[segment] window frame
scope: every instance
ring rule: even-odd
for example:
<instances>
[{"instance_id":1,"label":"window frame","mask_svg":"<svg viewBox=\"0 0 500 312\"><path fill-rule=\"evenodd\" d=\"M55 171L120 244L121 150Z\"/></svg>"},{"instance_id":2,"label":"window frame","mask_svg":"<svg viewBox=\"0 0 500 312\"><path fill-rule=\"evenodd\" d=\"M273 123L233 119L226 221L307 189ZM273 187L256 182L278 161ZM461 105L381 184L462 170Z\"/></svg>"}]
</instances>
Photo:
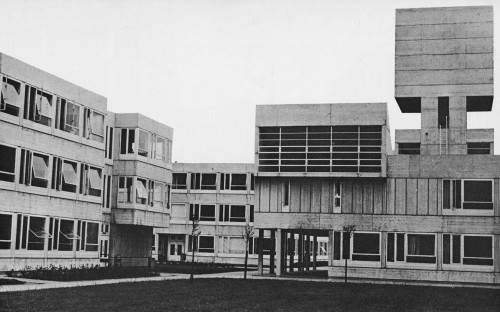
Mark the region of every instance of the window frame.
<instances>
[{"instance_id":1,"label":"window frame","mask_svg":"<svg viewBox=\"0 0 500 312\"><path fill-rule=\"evenodd\" d=\"M389 232L386 237L387 241L386 246L386 260L389 267L392 266L404 265L404 266L427 267L436 267L439 260L437 254L438 242L437 237L437 233L425 233L403 232ZM425 236L434 236L434 255L415 255L409 254L408 249L409 248L408 241L408 235ZM403 260L398 260L398 243L402 243L399 240L398 235L404 235L403 242ZM416 259L421 258L434 258L434 262L422 262L408 261L408 256L412 257ZM392 244L393 251L391 253L389 250L390 246L389 241L389 234L391 234L394 236L394 240ZM389 259L389 255L392 255L392 260Z\"/></svg>"},{"instance_id":2,"label":"window frame","mask_svg":"<svg viewBox=\"0 0 500 312\"><path fill-rule=\"evenodd\" d=\"M94 252L99 253L100 232L99 231L100 226L100 222L84 220L77 220L77 234L80 238L78 245L77 243L76 252ZM96 224L97 226L97 232L96 243L88 243L89 234L88 227L89 223ZM88 250L90 246L95 248L95 250Z\"/></svg>"},{"instance_id":3,"label":"window frame","mask_svg":"<svg viewBox=\"0 0 500 312\"><path fill-rule=\"evenodd\" d=\"M464 214L487 215L494 214L495 197L494 195L495 183L494 179L441 179L441 190L443 195L442 206L443 215L450 214ZM474 203L465 201L465 185L467 181L472 182L477 182L486 181L491 183L491 202L475 202L478 203L491 204L491 208L487 209L475 208L464 208L464 203ZM456 205L457 194L455 185L458 181L460 184L460 207L455 207ZM449 183L449 196L445 202L445 183ZM447 203L450 207L446 207Z\"/></svg>"},{"instance_id":4,"label":"window frame","mask_svg":"<svg viewBox=\"0 0 500 312\"><path fill-rule=\"evenodd\" d=\"M243 204L219 204L219 213L218 222L221 223L231 223L238 224L247 223L249 218L249 216L247 216L247 205ZM233 217L233 207L243 207L244 211L244 217Z\"/></svg>"},{"instance_id":5,"label":"window frame","mask_svg":"<svg viewBox=\"0 0 500 312\"><path fill-rule=\"evenodd\" d=\"M494 268L495 255L494 251L495 243L494 235L490 234L470 234L448 233L443 233L442 245L443 251L443 268L448 269L460 269L484 271L492 271ZM465 257L465 237L483 237L490 238L491 246L491 257L488 258L484 257ZM491 264L472 264L464 263L464 259L474 259L491 260ZM460 241L458 245L459 250L455 250L456 246L454 240L455 237L459 237ZM445 241L448 240L448 246L445 246ZM445 260L445 256L449 257L448 261ZM455 251L458 251L458 255L455 254ZM459 261L456 261L457 257ZM444 237L448 237L447 239Z\"/></svg>"},{"instance_id":6,"label":"window frame","mask_svg":"<svg viewBox=\"0 0 500 312\"><path fill-rule=\"evenodd\" d=\"M22 83L15 79L13 79L6 75L0 75L0 91L1 95L0 104L0 112L7 114L14 117L19 117L21 112L22 102L21 103L22 95ZM14 101L9 100L8 96L8 91L7 87L9 84L9 81L11 81L18 85L18 98ZM12 84L9 85L14 86Z\"/></svg>"},{"instance_id":7,"label":"window frame","mask_svg":"<svg viewBox=\"0 0 500 312\"><path fill-rule=\"evenodd\" d=\"M47 217L43 216L23 214L17 214L17 222L16 245L16 250L22 251L43 252L48 249L48 239L52 238L52 236L47 230L48 224ZM37 218L43 220L43 228L37 229L39 230L35 232L31 227L32 223L32 218ZM30 248L30 244L42 244L42 249L36 249ZM33 236L42 241L31 241Z\"/></svg>"},{"instance_id":8,"label":"window frame","mask_svg":"<svg viewBox=\"0 0 500 312\"><path fill-rule=\"evenodd\" d=\"M80 136L81 126L81 122L82 110L83 106L60 96L57 96L56 102L56 129L78 136ZM67 122L68 117L68 106L70 105L78 107L78 112L76 121L77 125L72 124Z\"/></svg>"},{"instance_id":9,"label":"window frame","mask_svg":"<svg viewBox=\"0 0 500 312\"><path fill-rule=\"evenodd\" d=\"M377 267L381 265L382 261L382 233L374 231L354 231L352 235L349 240L349 252L347 262L365 267ZM354 252L354 246L355 234L370 235L378 235L378 254L364 253L359 253ZM346 233L342 230L334 231L334 240L332 243L332 258L334 262L338 264L345 263L345 256L346 249L344 245L347 238L345 237ZM378 259L372 260L366 260L354 259L354 257L358 257L367 256L378 257ZM335 236L338 235L339 240L336 241Z\"/></svg>"},{"instance_id":10,"label":"window frame","mask_svg":"<svg viewBox=\"0 0 500 312\"><path fill-rule=\"evenodd\" d=\"M6 217L6 220L9 216L10 218L10 227L8 231L5 231L5 234L8 234L9 238L4 240L1 236L0 238L0 253L9 251L14 248L15 242L15 233L13 233L14 227L14 221L13 214L8 213L0 212L0 217ZM4 244L8 244L10 246L7 248L2 248L3 243ZM2 229L5 229L4 225L3 227L2 225Z\"/></svg>"},{"instance_id":11,"label":"window frame","mask_svg":"<svg viewBox=\"0 0 500 312\"><path fill-rule=\"evenodd\" d=\"M135 202L134 197L134 189L135 191L134 182L134 177L132 176L119 176L118 179L118 186L117 203L127 203L131 204L131 203ZM121 199L123 197L127 199L125 201Z\"/></svg>"},{"instance_id":12,"label":"window frame","mask_svg":"<svg viewBox=\"0 0 500 312\"><path fill-rule=\"evenodd\" d=\"M9 149L13 149L14 151L14 161L13 172L1 171L0 172L0 177L4 176L3 175L7 176L11 176L12 180L12 181L2 178L0 178L0 184L3 183L14 183L16 182L17 172L17 156L18 150L16 146L9 145L4 143L0 143L0 145Z\"/></svg>"},{"instance_id":13,"label":"window frame","mask_svg":"<svg viewBox=\"0 0 500 312\"><path fill-rule=\"evenodd\" d=\"M172 190L187 190L188 188L188 181L187 176L188 178L188 173L180 172L173 172L172 175ZM180 176L183 175L185 176L185 184L179 184L175 182L179 182L178 179L179 175Z\"/></svg>"},{"instance_id":14,"label":"window frame","mask_svg":"<svg viewBox=\"0 0 500 312\"><path fill-rule=\"evenodd\" d=\"M189 207L189 221L196 220L203 224L204 223L208 223L212 224L216 222L217 218L216 204L203 204L197 203L195 204L190 204ZM214 214L213 215L213 219L212 221L212 216L204 215L202 218L202 208L206 208L209 207L213 207Z\"/></svg>"},{"instance_id":15,"label":"window frame","mask_svg":"<svg viewBox=\"0 0 500 312\"><path fill-rule=\"evenodd\" d=\"M220 183L219 183L221 192L222 191L243 192L249 191L248 190L247 181L248 177L248 173L220 173ZM243 184L233 184L234 175L240 175L245 176L245 183Z\"/></svg>"}]
</instances>

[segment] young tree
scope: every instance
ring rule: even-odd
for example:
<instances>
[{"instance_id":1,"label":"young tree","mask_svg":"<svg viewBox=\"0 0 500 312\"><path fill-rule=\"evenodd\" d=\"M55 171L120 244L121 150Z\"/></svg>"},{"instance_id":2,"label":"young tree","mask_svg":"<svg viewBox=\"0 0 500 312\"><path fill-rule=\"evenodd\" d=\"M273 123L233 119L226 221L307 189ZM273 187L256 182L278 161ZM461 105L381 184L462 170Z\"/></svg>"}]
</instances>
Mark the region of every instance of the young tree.
<instances>
[{"instance_id":1,"label":"young tree","mask_svg":"<svg viewBox=\"0 0 500 312\"><path fill-rule=\"evenodd\" d=\"M243 232L243 236L245 243L245 252L244 271L244 279L247 279L247 267L248 263L249 245L249 241L253 238L254 230L253 232L253 227L248 224L247 224L244 229Z\"/></svg>"},{"instance_id":2,"label":"young tree","mask_svg":"<svg viewBox=\"0 0 500 312\"><path fill-rule=\"evenodd\" d=\"M193 283L194 277L194 255L196 248L197 237L199 236L201 232L199 229L199 221L194 215L191 219L192 223L191 222L192 227L191 228L191 243L192 257L191 266L190 283Z\"/></svg>"},{"instance_id":3,"label":"young tree","mask_svg":"<svg viewBox=\"0 0 500 312\"><path fill-rule=\"evenodd\" d=\"M343 227L344 236L347 235L348 239L347 238L347 242L350 246L350 241L354 231L355 231L355 225L348 225ZM349 254L343 254L343 256L345 260L345 283L347 283L347 261L349 257ZM345 238L344 241L345 242L346 242ZM345 247L344 250L346 250Z\"/></svg>"}]
</instances>

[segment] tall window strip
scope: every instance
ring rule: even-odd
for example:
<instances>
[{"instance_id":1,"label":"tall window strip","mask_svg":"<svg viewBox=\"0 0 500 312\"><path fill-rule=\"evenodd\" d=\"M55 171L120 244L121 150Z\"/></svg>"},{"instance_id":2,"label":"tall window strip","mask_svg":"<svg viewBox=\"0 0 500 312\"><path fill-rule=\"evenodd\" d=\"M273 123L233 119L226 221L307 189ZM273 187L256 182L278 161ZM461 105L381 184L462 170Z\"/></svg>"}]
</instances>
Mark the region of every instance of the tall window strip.
<instances>
[{"instance_id":1,"label":"tall window strip","mask_svg":"<svg viewBox=\"0 0 500 312\"><path fill-rule=\"evenodd\" d=\"M352 172L356 173L371 172L381 172L382 144L382 126L312 126L310 127L259 127L259 143L258 152L260 172Z\"/></svg>"}]
</instances>

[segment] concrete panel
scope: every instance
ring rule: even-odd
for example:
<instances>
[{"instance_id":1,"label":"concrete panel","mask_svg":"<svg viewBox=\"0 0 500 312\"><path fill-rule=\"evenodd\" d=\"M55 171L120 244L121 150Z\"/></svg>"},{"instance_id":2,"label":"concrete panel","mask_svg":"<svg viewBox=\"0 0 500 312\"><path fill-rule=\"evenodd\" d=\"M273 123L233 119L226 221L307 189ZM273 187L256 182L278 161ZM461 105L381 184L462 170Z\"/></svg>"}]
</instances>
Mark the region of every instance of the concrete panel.
<instances>
[{"instance_id":1,"label":"concrete panel","mask_svg":"<svg viewBox=\"0 0 500 312\"><path fill-rule=\"evenodd\" d=\"M270 208L270 212L278 212L278 206L281 206L281 201L278 197L279 193L278 191L281 186L280 180L276 179L272 179L270 182Z\"/></svg>"},{"instance_id":2,"label":"concrete panel","mask_svg":"<svg viewBox=\"0 0 500 312\"><path fill-rule=\"evenodd\" d=\"M363 185L363 209L362 213L367 214L373 214L374 210L373 206L374 200L373 182L371 181L366 181Z\"/></svg>"},{"instance_id":3,"label":"concrete panel","mask_svg":"<svg viewBox=\"0 0 500 312\"><path fill-rule=\"evenodd\" d=\"M331 180L325 180L325 182L321 184L321 207L320 209L321 213L332 213L332 201L330 197L330 188L332 183Z\"/></svg>"},{"instance_id":4,"label":"concrete panel","mask_svg":"<svg viewBox=\"0 0 500 312\"><path fill-rule=\"evenodd\" d=\"M467 139L467 143L472 142L494 142L494 129L490 128L488 129L467 129L466 137Z\"/></svg>"},{"instance_id":5,"label":"concrete panel","mask_svg":"<svg viewBox=\"0 0 500 312\"><path fill-rule=\"evenodd\" d=\"M376 214L382 214L383 212L384 198L384 184L380 183L374 183L373 186L373 194L374 198L373 203L373 213Z\"/></svg>"},{"instance_id":6,"label":"concrete panel","mask_svg":"<svg viewBox=\"0 0 500 312\"><path fill-rule=\"evenodd\" d=\"M407 193L406 186L406 179L397 179L395 180L396 184L395 191L396 196L395 205L395 214L406 214L406 191Z\"/></svg>"},{"instance_id":7,"label":"concrete panel","mask_svg":"<svg viewBox=\"0 0 500 312\"><path fill-rule=\"evenodd\" d=\"M493 53L493 49L492 38L468 38L464 39L431 40L397 41L396 44L396 56L411 55L429 55L452 54L463 54L467 53L480 54L480 53L489 54Z\"/></svg>"},{"instance_id":8,"label":"concrete panel","mask_svg":"<svg viewBox=\"0 0 500 312\"><path fill-rule=\"evenodd\" d=\"M364 181L362 180L354 180L353 183L353 189L352 194L353 198L352 207L352 213L356 213L360 214L363 213L363 187Z\"/></svg>"},{"instance_id":9,"label":"concrete panel","mask_svg":"<svg viewBox=\"0 0 500 312\"><path fill-rule=\"evenodd\" d=\"M395 142L398 143L420 143L420 136L421 131L418 129L406 129L402 130L400 129L396 129L395 132Z\"/></svg>"},{"instance_id":10,"label":"concrete panel","mask_svg":"<svg viewBox=\"0 0 500 312\"><path fill-rule=\"evenodd\" d=\"M395 65L396 71L411 70L440 70L447 69L445 70L460 69L493 69L493 53L485 53L483 54L465 54L427 55L396 56Z\"/></svg>"},{"instance_id":11,"label":"concrete panel","mask_svg":"<svg viewBox=\"0 0 500 312\"><path fill-rule=\"evenodd\" d=\"M411 215L416 215L417 213L418 188L417 179L407 179L406 182L407 182L406 187L406 214Z\"/></svg>"},{"instance_id":12,"label":"concrete panel","mask_svg":"<svg viewBox=\"0 0 500 312\"><path fill-rule=\"evenodd\" d=\"M390 215L396 214L395 213L396 191L396 183L395 179L391 178L387 178L387 214Z\"/></svg>"},{"instance_id":13,"label":"concrete panel","mask_svg":"<svg viewBox=\"0 0 500 312\"><path fill-rule=\"evenodd\" d=\"M301 181L299 180L291 180L290 183L290 212L301 212L301 206L300 208L301 202Z\"/></svg>"},{"instance_id":14,"label":"concrete panel","mask_svg":"<svg viewBox=\"0 0 500 312\"><path fill-rule=\"evenodd\" d=\"M321 203L322 197L322 184L328 184L327 180L320 180L322 181L317 180L313 180L312 182L311 180L311 195L312 193L311 200L311 212L314 213L319 213L321 212L321 208L322 202Z\"/></svg>"},{"instance_id":15,"label":"concrete panel","mask_svg":"<svg viewBox=\"0 0 500 312\"><path fill-rule=\"evenodd\" d=\"M352 181L350 180L346 180L342 181L342 187L341 208L341 212L344 213L353 213L353 188ZM333 191L331 196L333 197Z\"/></svg>"},{"instance_id":16,"label":"concrete panel","mask_svg":"<svg viewBox=\"0 0 500 312\"><path fill-rule=\"evenodd\" d=\"M427 179L417 179L418 183L417 188L418 186L417 209L417 214L420 215L428 215L429 193L429 184Z\"/></svg>"},{"instance_id":17,"label":"concrete panel","mask_svg":"<svg viewBox=\"0 0 500 312\"><path fill-rule=\"evenodd\" d=\"M310 181L306 179L302 179L300 184L301 190L300 196L301 204L300 203L301 211L299 212L311 212L311 190Z\"/></svg>"},{"instance_id":18,"label":"concrete panel","mask_svg":"<svg viewBox=\"0 0 500 312\"><path fill-rule=\"evenodd\" d=\"M489 22L493 21L493 6L469 6L465 7L443 7L421 8L399 9L396 10L396 25L434 24L440 23L443 24L466 23L470 23Z\"/></svg>"},{"instance_id":19,"label":"concrete panel","mask_svg":"<svg viewBox=\"0 0 500 312\"><path fill-rule=\"evenodd\" d=\"M472 84L468 85L464 84L453 84L431 85L424 85L420 86L410 85L402 86L404 85L395 85L395 97L413 97L432 96L453 95L476 96L492 95L494 94L493 83L476 84Z\"/></svg>"},{"instance_id":20,"label":"concrete panel","mask_svg":"<svg viewBox=\"0 0 500 312\"><path fill-rule=\"evenodd\" d=\"M499 215L500 217L500 181L499 179L495 179L494 182L494 215L498 217ZM500 246L499 247L500 249Z\"/></svg>"},{"instance_id":21,"label":"concrete panel","mask_svg":"<svg viewBox=\"0 0 500 312\"><path fill-rule=\"evenodd\" d=\"M493 69L462 69L460 70L428 70L424 71L418 70L411 70L400 71L396 70L395 75L395 86L433 86L448 85L493 84Z\"/></svg>"},{"instance_id":22,"label":"concrete panel","mask_svg":"<svg viewBox=\"0 0 500 312\"><path fill-rule=\"evenodd\" d=\"M471 23L443 24L424 25L400 26L396 25L396 34L395 41L411 40L448 39L480 38L493 38L493 22L478 23L472 22Z\"/></svg>"},{"instance_id":23,"label":"concrete panel","mask_svg":"<svg viewBox=\"0 0 500 312\"><path fill-rule=\"evenodd\" d=\"M263 212L269 212L270 210L270 180L264 179L262 179L260 184L259 201L260 211Z\"/></svg>"},{"instance_id":24,"label":"concrete panel","mask_svg":"<svg viewBox=\"0 0 500 312\"><path fill-rule=\"evenodd\" d=\"M428 214L431 215L437 215L439 202L438 201L438 188L440 187L440 183L437 182L440 180L434 179L428 179L428 191L429 189L428 198Z\"/></svg>"}]
</instances>

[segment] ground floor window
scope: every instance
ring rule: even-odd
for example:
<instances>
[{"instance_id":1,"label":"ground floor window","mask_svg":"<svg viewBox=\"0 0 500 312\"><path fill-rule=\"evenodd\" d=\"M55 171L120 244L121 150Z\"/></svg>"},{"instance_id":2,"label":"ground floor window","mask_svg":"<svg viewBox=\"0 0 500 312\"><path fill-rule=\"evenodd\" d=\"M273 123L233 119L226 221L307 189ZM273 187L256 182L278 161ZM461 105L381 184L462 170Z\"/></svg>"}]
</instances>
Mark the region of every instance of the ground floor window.
<instances>
[{"instance_id":1,"label":"ground floor window","mask_svg":"<svg viewBox=\"0 0 500 312\"><path fill-rule=\"evenodd\" d=\"M198 236L192 237L194 236L189 236L189 242L188 251L191 252L193 251L193 245L194 245L194 249L195 252L204 253L214 253L214 236ZM195 244L193 244L193 240L194 238L194 243Z\"/></svg>"},{"instance_id":2,"label":"ground floor window","mask_svg":"<svg viewBox=\"0 0 500 312\"><path fill-rule=\"evenodd\" d=\"M370 232L357 232L353 233L352 238L347 234L343 232L336 232L334 234L334 241L333 252L334 260L349 259L355 261L380 261L380 233Z\"/></svg>"},{"instance_id":3,"label":"ground floor window","mask_svg":"<svg viewBox=\"0 0 500 312\"><path fill-rule=\"evenodd\" d=\"M424 263L436 263L436 234L394 233L388 233L387 248L387 261L390 262Z\"/></svg>"},{"instance_id":4,"label":"ground floor window","mask_svg":"<svg viewBox=\"0 0 500 312\"><path fill-rule=\"evenodd\" d=\"M98 251L99 222L97 223L86 221L78 221L77 228L77 233L80 238L80 242L77 246L77 251Z\"/></svg>"},{"instance_id":5,"label":"ground floor window","mask_svg":"<svg viewBox=\"0 0 500 312\"><path fill-rule=\"evenodd\" d=\"M0 214L0 250L9 249L11 248L11 241L12 219L12 215L2 214Z\"/></svg>"},{"instance_id":6,"label":"ground floor window","mask_svg":"<svg viewBox=\"0 0 500 312\"><path fill-rule=\"evenodd\" d=\"M17 231L16 242L16 249L35 250L45 250L45 238L47 237L51 238L52 236L45 230L45 226L46 218L44 217L29 216L23 215L18 215Z\"/></svg>"},{"instance_id":7,"label":"ground floor window","mask_svg":"<svg viewBox=\"0 0 500 312\"><path fill-rule=\"evenodd\" d=\"M231 236L221 236L219 242L219 251L220 253L229 254L244 254L245 252L245 241L243 237ZM253 240L253 238L250 239Z\"/></svg>"},{"instance_id":8,"label":"ground floor window","mask_svg":"<svg viewBox=\"0 0 500 312\"><path fill-rule=\"evenodd\" d=\"M487 235L475 235L463 234L465 235L458 234L454 235L450 234L443 234L443 264L468 265L493 266L493 236Z\"/></svg>"}]
</instances>

